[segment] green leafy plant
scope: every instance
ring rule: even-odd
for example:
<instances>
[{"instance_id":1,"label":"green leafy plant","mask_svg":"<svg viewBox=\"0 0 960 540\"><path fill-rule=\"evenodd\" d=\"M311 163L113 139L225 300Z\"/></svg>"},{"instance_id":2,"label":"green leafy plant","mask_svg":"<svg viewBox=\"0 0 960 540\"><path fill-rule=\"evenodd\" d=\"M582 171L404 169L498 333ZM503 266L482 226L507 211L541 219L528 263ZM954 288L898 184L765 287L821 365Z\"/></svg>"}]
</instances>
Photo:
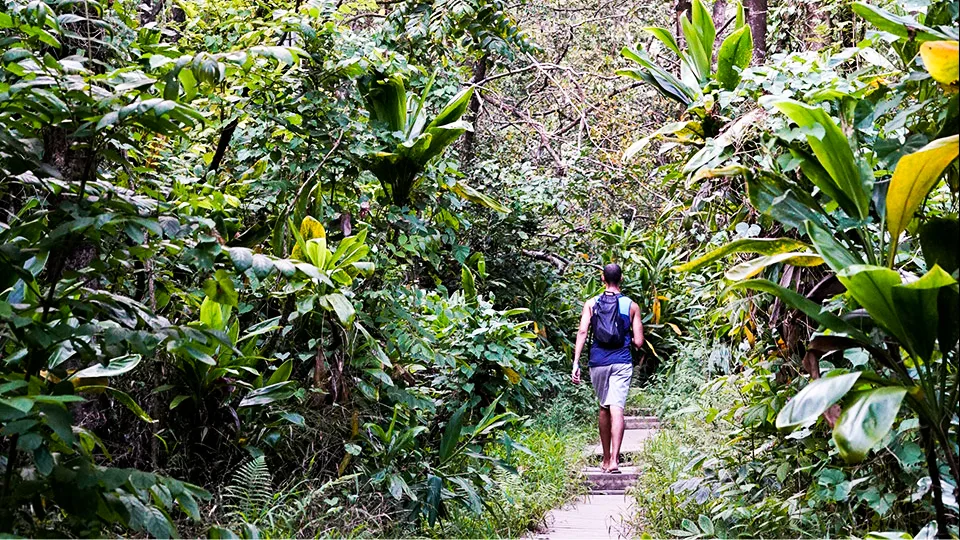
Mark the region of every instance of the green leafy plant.
<instances>
[{"instance_id":1,"label":"green leafy plant","mask_svg":"<svg viewBox=\"0 0 960 540\"><path fill-rule=\"evenodd\" d=\"M446 423L438 446L424 449L418 438L428 430L425 426L405 426L399 405L395 407L393 417L386 429L374 424L368 424L371 467L370 476L374 484L384 484L395 499L408 501L408 507L413 514L424 516L430 526L447 516L449 504L458 504L466 506L475 513L479 513L485 508L484 495L492 486L488 476L494 468L513 469L504 460L483 455L475 450L489 440L495 430L516 421L518 417L512 412L497 412L499 399L481 411L482 415L474 426L463 425L471 409L466 403L456 410Z\"/></svg>"},{"instance_id":2,"label":"green leafy plant","mask_svg":"<svg viewBox=\"0 0 960 540\"><path fill-rule=\"evenodd\" d=\"M639 45L633 48L625 47L621 52L622 56L640 66L620 69L617 74L650 84L663 96L681 104L692 119L669 124L634 143L624 153L624 160L628 160L642 150L652 138L667 135L688 144L697 143L717 135L725 122L715 110L718 91L733 91L740 82L741 74L750 64L753 52L751 28L746 23L742 4L737 2L733 30L721 43L717 51L715 68L713 63L716 29L710 12L701 0L691 2L690 17L684 15L681 20L685 49L681 49L676 38L666 28L650 27L643 28L679 59L679 78L653 58Z\"/></svg>"},{"instance_id":3,"label":"green leafy plant","mask_svg":"<svg viewBox=\"0 0 960 540\"><path fill-rule=\"evenodd\" d=\"M765 279L746 279L752 274L730 270L726 277L734 282L730 288L769 292L820 325L821 330L808 345L804 365L814 379L786 404L777 415L776 426L787 432L810 425L841 401L843 405L828 415L838 453L849 463L861 462L888 434L903 402L918 416L940 529L947 530L941 488L956 489L960 476L949 419L957 413L956 376L958 319L955 244L948 248L934 247L919 234L922 277L907 271L911 255L903 249L903 234L932 189L956 160L959 141L956 135L944 136L899 158L883 195L877 198L875 183L884 173L875 173L870 154L856 145L821 105L770 96L761 102L784 114L798 129L809 150L795 144L784 144L802 180L818 187L817 197L776 169L750 170L737 164L715 173L743 175L751 203L758 210L810 239L802 248L803 257L827 264L851 308L839 314L790 288ZM793 238L732 243L677 269L690 271L731 252L758 252L764 255L745 264L761 267L776 261L804 267ZM865 350L872 362L860 370L820 373L819 359L826 354L857 349ZM948 210L935 219L922 220L921 230L929 231L929 239L942 235L955 223L956 213ZM953 483L941 483L939 463L942 456ZM855 104L860 96L846 95L842 98Z\"/></svg>"},{"instance_id":4,"label":"green leafy plant","mask_svg":"<svg viewBox=\"0 0 960 540\"><path fill-rule=\"evenodd\" d=\"M361 164L379 179L387 196L394 205L403 206L408 203L414 190L423 180L422 174L431 160L439 155L463 133L473 129L471 125L461 119L473 94L473 87L462 90L447 102L428 123L426 104L433 82L432 76L419 98L412 94L408 96L404 79L401 75L373 72L362 77L358 83L372 123L382 125L385 131L383 139L389 150L369 153ZM508 212L501 204L458 180L448 188L463 198L501 212Z\"/></svg>"}]
</instances>

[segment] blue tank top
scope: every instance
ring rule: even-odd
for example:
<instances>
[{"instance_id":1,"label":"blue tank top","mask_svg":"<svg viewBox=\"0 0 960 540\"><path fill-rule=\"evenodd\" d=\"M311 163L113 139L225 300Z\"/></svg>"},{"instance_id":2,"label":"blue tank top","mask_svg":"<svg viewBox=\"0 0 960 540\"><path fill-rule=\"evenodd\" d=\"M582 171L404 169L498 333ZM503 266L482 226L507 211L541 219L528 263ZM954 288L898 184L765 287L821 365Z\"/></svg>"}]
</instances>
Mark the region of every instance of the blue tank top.
<instances>
[{"instance_id":1,"label":"blue tank top","mask_svg":"<svg viewBox=\"0 0 960 540\"><path fill-rule=\"evenodd\" d=\"M630 319L630 308L633 302L630 298L621 295L618 300L619 313L625 322L628 332L622 347L615 349L607 349L599 347L594 343L591 343L591 347L589 353L589 366L594 367L623 363L632 363L632 358L630 346L632 337L632 327Z\"/></svg>"}]
</instances>

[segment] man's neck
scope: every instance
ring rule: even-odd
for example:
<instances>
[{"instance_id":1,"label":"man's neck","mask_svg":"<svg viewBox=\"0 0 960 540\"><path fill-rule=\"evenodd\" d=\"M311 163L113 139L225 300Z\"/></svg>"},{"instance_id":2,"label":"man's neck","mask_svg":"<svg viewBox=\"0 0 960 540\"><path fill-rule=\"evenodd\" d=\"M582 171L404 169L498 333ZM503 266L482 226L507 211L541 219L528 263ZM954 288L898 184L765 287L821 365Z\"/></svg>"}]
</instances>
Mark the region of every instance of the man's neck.
<instances>
[{"instance_id":1,"label":"man's neck","mask_svg":"<svg viewBox=\"0 0 960 540\"><path fill-rule=\"evenodd\" d=\"M605 290L605 293L616 294L620 294L621 292L620 288L616 286L607 286Z\"/></svg>"}]
</instances>

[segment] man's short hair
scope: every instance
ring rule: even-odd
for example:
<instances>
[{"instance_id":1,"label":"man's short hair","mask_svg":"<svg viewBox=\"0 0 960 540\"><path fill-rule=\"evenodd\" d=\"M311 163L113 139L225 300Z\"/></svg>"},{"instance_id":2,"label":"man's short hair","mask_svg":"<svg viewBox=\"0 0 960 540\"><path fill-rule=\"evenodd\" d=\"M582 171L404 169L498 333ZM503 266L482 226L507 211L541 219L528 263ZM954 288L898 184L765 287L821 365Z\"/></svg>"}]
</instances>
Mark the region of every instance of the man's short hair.
<instances>
[{"instance_id":1,"label":"man's short hair","mask_svg":"<svg viewBox=\"0 0 960 540\"><path fill-rule=\"evenodd\" d=\"M603 277L605 282L610 285L620 285L622 278L622 272L621 268L618 264L612 263L605 266L603 270Z\"/></svg>"}]
</instances>

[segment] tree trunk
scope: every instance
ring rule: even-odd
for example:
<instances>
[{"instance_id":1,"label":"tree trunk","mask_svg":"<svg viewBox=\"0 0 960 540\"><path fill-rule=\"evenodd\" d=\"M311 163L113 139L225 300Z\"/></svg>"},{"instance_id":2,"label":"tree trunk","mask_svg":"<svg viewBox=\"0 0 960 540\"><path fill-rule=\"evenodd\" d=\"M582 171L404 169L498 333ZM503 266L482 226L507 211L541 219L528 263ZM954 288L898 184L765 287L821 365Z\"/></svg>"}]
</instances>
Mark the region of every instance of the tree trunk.
<instances>
[{"instance_id":1,"label":"tree trunk","mask_svg":"<svg viewBox=\"0 0 960 540\"><path fill-rule=\"evenodd\" d=\"M942 501L942 486L934 440L931 432L931 428L926 419L922 415L920 418L920 430L921 442L923 443L931 485L932 495L938 529L937 538L950 538L946 510Z\"/></svg>"},{"instance_id":2,"label":"tree trunk","mask_svg":"<svg viewBox=\"0 0 960 540\"><path fill-rule=\"evenodd\" d=\"M715 0L712 10L712 17L715 27L719 30L724 27L726 21L727 1L725 0Z\"/></svg>"},{"instance_id":3,"label":"tree trunk","mask_svg":"<svg viewBox=\"0 0 960 540\"><path fill-rule=\"evenodd\" d=\"M682 42L684 38L683 37L681 21L684 16L690 18L692 3L690 0L677 0L675 7L675 36L677 36L678 42Z\"/></svg>"},{"instance_id":4,"label":"tree trunk","mask_svg":"<svg viewBox=\"0 0 960 540\"><path fill-rule=\"evenodd\" d=\"M475 156L475 144L476 132L478 128L480 101L479 94L479 88L475 88L469 104L469 119L473 126L474 130L465 132L463 146L463 161L465 165L469 165L473 160ZM473 81L474 86L486 78L490 62L488 54L484 54L475 64Z\"/></svg>"},{"instance_id":5,"label":"tree trunk","mask_svg":"<svg viewBox=\"0 0 960 540\"><path fill-rule=\"evenodd\" d=\"M765 58L766 50L767 18L767 0L746 0L745 5L746 15L747 21L750 26L753 39L753 63L756 64L762 63Z\"/></svg>"}]
</instances>

